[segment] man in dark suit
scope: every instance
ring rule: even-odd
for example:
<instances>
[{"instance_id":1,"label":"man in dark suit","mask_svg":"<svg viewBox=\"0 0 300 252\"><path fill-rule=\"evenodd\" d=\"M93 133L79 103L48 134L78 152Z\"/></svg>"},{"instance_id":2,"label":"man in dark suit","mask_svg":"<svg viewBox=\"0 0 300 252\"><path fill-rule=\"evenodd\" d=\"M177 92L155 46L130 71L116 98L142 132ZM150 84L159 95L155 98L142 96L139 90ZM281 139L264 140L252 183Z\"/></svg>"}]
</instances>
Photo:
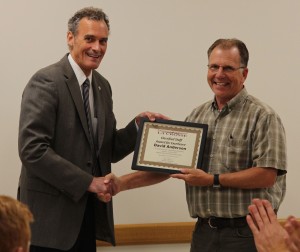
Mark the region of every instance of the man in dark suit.
<instances>
[{"instance_id":1,"label":"man in dark suit","mask_svg":"<svg viewBox=\"0 0 300 252\"><path fill-rule=\"evenodd\" d=\"M80 10L69 20L67 38L70 53L66 55L58 62L40 70L31 78L24 91L21 106L19 133L19 153L22 163L22 167L18 190L18 199L28 205L34 216L34 222L32 226L32 238L30 251L96 251L95 239L103 240L115 244L114 235L112 205L110 201L112 188L110 184L104 182L104 176L111 172L111 163L120 160L133 151L136 139L139 118L146 116L152 120L165 117L159 114L148 112L141 113L123 129L117 130L113 111L112 94L109 82L96 71L106 51L109 32L109 22L107 16L102 10L94 8L85 8Z\"/></svg>"}]
</instances>

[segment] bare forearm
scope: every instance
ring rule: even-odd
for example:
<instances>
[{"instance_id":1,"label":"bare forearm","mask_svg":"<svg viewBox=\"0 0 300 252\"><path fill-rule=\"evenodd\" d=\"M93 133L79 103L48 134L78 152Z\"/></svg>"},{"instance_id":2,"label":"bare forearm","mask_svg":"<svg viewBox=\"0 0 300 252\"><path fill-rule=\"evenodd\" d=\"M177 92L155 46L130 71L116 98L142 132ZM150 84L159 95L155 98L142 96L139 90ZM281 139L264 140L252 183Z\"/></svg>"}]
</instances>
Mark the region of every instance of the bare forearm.
<instances>
[{"instance_id":1,"label":"bare forearm","mask_svg":"<svg viewBox=\"0 0 300 252\"><path fill-rule=\"evenodd\" d=\"M138 171L138 172L127 174L120 177L121 184L120 187L121 191L147 186L159 183L169 178L168 174L159 173L149 172Z\"/></svg>"},{"instance_id":2,"label":"bare forearm","mask_svg":"<svg viewBox=\"0 0 300 252\"><path fill-rule=\"evenodd\" d=\"M245 189L261 188L265 188L273 186L276 180L277 174L277 170L272 168L266 168L254 167L245 170L233 173L223 174L220 175L220 184L224 187L240 188Z\"/></svg>"}]
</instances>

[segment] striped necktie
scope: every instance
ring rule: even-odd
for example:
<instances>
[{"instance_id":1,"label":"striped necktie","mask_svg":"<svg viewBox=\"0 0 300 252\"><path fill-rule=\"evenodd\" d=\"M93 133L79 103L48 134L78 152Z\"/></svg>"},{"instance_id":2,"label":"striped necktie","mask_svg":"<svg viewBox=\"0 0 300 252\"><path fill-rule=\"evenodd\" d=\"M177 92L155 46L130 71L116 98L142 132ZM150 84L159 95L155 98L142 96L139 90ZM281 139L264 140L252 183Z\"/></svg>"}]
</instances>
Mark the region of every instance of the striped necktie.
<instances>
[{"instance_id":1,"label":"striped necktie","mask_svg":"<svg viewBox=\"0 0 300 252\"><path fill-rule=\"evenodd\" d=\"M91 115L89 99L89 95L90 83L88 78L87 78L82 85L82 92L84 108L87 120L88 127L91 139L92 141L93 139L93 130L92 126Z\"/></svg>"},{"instance_id":2,"label":"striped necktie","mask_svg":"<svg viewBox=\"0 0 300 252\"><path fill-rule=\"evenodd\" d=\"M99 168L96 168L98 163L96 156L96 152L94 136L93 131L91 115L89 99L89 95L90 83L88 77L82 85L82 93L84 108L87 120L88 127L89 131L89 134L90 142L92 146L93 156L94 160L94 164L92 170L92 174L96 174L96 170L99 170Z\"/></svg>"}]
</instances>

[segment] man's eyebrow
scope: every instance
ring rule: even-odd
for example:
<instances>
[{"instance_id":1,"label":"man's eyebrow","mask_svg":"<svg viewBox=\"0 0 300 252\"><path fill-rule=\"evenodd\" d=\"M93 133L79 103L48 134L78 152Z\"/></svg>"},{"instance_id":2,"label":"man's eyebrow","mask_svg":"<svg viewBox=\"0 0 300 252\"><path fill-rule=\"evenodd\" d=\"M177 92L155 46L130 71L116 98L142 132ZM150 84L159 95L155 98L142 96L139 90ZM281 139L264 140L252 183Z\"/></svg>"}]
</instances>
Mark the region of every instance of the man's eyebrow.
<instances>
[{"instance_id":1,"label":"man's eyebrow","mask_svg":"<svg viewBox=\"0 0 300 252\"><path fill-rule=\"evenodd\" d=\"M95 38L95 36L90 34L87 34L83 37L86 38Z\"/></svg>"},{"instance_id":2,"label":"man's eyebrow","mask_svg":"<svg viewBox=\"0 0 300 252\"><path fill-rule=\"evenodd\" d=\"M87 34L83 37L86 38L90 38L97 39L97 37L93 35L89 34ZM102 38L98 39L101 41L108 41L108 37L104 37Z\"/></svg>"}]
</instances>

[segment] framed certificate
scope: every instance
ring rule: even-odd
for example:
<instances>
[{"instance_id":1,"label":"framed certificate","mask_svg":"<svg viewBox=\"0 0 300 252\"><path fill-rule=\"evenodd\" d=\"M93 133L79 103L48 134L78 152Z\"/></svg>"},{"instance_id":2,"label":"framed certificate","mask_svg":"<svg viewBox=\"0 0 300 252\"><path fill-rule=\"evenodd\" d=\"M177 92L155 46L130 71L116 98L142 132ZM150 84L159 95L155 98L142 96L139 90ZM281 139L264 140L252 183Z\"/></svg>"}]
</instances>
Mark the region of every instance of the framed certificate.
<instances>
[{"instance_id":1,"label":"framed certificate","mask_svg":"<svg viewBox=\"0 0 300 252\"><path fill-rule=\"evenodd\" d=\"M153 171L171 173L180 173L180 168L189 168L193 169L201 167L208 127L208 125L195 123L169 120L158 120L153 122L143 118L141 121L138 133L138 136L134 153L132 165L133 170Z\"/></svg>"}]
</instances>

